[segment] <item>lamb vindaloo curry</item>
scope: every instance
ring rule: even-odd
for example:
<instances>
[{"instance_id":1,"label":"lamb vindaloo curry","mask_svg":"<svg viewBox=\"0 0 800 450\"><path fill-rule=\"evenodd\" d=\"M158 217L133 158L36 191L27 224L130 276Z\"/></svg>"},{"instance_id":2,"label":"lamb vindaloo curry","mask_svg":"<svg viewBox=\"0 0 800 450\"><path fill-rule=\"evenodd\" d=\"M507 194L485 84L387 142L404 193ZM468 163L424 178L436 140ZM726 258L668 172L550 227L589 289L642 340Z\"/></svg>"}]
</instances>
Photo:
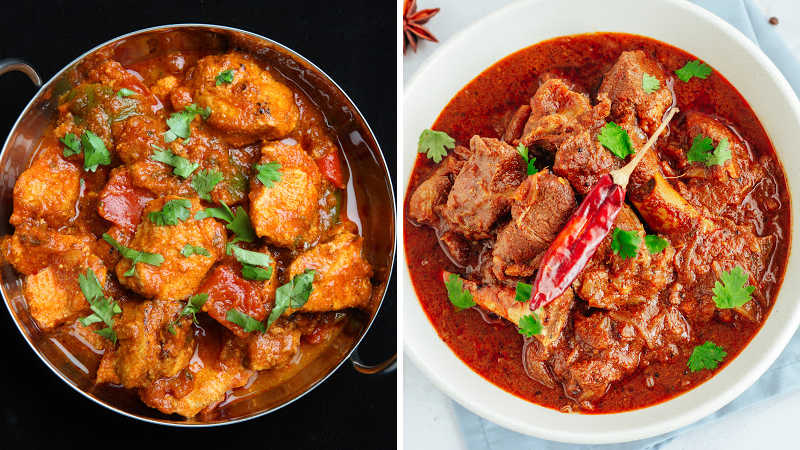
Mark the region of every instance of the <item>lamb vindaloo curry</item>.
<instances>
[{"instance_id":1,"label":"lamb vindaloo curry","mask_svg":"<svg viewBox=\"0 0 800 450\"><path fill-rule=\"evenodd\" d=\"M260 375L290 370L271 377L279 381L320 351L340 333L351 315L373 312L371 266L364 257L358 225L347 217L348 167L322 115L306 95L257 58L242 52L173 51L124 67L105 51L88 58L70 76L73 87L58 98L58 118L41 140L29 166L16 181L13 198L12 234L1 239L2 258L24 276L23 291L31 316L40 330L64 341L63 345L96 373L96 383L134 390L147 406L189 418L208 413L235 390Z\"/></svg>"},{"instance_id":2,"label":"lamb vindaloo curry","mask_svg":"<svg viewBox=\"0 0 800 450\"><path fill-rule=\"evenodd\" d=\"M683 51L648 38L614 33L599 33L558 38L538 44L504 58L469 83L445 107L431 129L424 131L405 203L404 241L411 277L420 302L440 336L467 365L493 383L529 401L566 412L614 413L662 402L709 379L746 346L769 314L782 280L790 246L790 201L782 167L757 117L733 86L712 68ZM559 247L564 226L603 176L623 166L659 128L672 106L680 110L632 173L623 205L596 251L564 292L540 308L531 305L542 261L572 264L544 254L554 245L559 256L574 250Z\"/></svg>"}]
</instances>

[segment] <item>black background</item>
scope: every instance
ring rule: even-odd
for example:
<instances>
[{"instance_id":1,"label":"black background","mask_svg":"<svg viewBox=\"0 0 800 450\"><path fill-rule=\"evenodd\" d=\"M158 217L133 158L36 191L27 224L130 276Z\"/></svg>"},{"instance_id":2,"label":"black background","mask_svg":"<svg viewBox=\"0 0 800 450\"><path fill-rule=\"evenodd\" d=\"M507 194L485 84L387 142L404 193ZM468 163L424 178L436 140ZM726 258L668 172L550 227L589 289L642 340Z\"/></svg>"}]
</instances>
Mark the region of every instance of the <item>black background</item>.
<instances>
[{"instance_id":1,"label":"black background","mask_svg":"<svg viewBox=\"0 0 800 450\"><path fill-rule=\"evenodd\" d=\"M390 0L326 1L191 2L95 1L0 2L0 58L19 57L32 64L45 81L83 52L116 36L147 27L173 23L198 22L237 27L272 38L305 56L333 78L350 96L375 131L395 181L396 127L396 3ZM123 442L148 440L156 443L155 448L347 448L396 448L396 374L377 376L359 375L346 363L322 385L292 405L250 422L208 429L177 429L141 423L110 412L79 395L50 372L24 341L7 314L0 316L0 342L4 348L0 373L0 448L40 448L57 442L60 448L116 448ZM362 346L363 358L377 360L396 351L396 289L393 280L380 314ZM36 90L23 74L12 73L1 77L0 142L4 141L15 120Z\"/></svg>"}]
</instances>

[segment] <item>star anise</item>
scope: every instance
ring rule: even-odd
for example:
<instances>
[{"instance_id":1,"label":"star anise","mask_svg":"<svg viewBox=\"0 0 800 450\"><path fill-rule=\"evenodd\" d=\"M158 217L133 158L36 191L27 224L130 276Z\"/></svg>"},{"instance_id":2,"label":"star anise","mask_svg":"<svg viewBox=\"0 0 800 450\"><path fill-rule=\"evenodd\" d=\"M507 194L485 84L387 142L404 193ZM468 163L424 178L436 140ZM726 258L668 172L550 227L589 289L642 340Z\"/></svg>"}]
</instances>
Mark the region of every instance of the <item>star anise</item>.
<instances>
[{"instance_id":1,"label":"star anise","mask_svg":"<svg viewBox=\"0 0 800 450\"><path fill-rule=\"evenodd\" d=\"M439 8L427 9L417 11L416 0L404 0L403 23L403 32L404 36L403 49L404 55L409 44L416 53L418 38L425 39L434 42L438 42L435 36L423 26L427 22L441 10Z\"/></svg>"}]
</instances>

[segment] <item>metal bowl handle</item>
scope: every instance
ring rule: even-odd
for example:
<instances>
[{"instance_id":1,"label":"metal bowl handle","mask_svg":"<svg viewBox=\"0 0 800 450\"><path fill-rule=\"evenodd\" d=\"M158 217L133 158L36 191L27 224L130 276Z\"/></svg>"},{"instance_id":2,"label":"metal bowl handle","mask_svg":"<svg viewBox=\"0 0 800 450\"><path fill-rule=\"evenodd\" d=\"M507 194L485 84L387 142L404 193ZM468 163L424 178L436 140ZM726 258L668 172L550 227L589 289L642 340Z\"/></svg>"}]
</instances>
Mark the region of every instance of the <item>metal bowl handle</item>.
<instances>
[{"instance_id":1,"label":"metal bowl handle","mask_svg":"<svg viewBox=\"0 0 800 450\"><path fill-rule=\"evenodd\" d=\"M383 374L390 373L396 370L396 363L397 357L396 353L384 361L376 364L368 364L363 361L360 356L357 347L352 353L350 357L350 361L356 371L363 374L370 375Z\"/></svg>"},{"instance_id":2,"label":"metal bowl handle","mask_svg":"<svg viewBox=\"0 0 800 450\"><path fill-rule=\"evenodd\" d=\"M21 60L17 59L0 59L0 75L13 71L18 71L26 74L37 87L41 86L42 82L40 77L33 67Z\"/></svg>"}]
</instances>

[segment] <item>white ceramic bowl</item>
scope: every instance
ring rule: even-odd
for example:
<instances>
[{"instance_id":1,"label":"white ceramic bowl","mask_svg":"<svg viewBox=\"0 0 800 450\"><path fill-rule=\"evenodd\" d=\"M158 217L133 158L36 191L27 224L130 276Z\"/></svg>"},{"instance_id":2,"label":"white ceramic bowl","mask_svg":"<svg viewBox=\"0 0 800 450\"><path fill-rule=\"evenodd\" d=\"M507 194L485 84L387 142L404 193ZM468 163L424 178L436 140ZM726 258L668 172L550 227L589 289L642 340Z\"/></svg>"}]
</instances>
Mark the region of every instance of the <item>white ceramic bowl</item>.
<instances>
[{"instance_id":1,"label":"white ceramic bowl","mask_svg":"<svg viewBox=\"0 0 800 450\"><path fill-rule=\"evenodd\" d=\"M429 128L450 99L467 83L491 65L513 52L553 37L590 32L623 32L647 36L678 47L705 61L722 74L738 89L758 116L784 165L792 198L800 200L800 184L791 176L800 172L800 154L795 150L800 133L800 103L786 80L758 47L732 26L701 8L683 0L573 0L569 1L531 0L512 4L486 17L463 31L438 49L418 72L405 90L401 169L403 186L400 198L404 198L416 154L416 143L421 130ZM439 337L423 311L411 284L401 243L400 285L404 307L405 351L438 387L466 408L504 427L523 433L551 440L578 443L608 443L636 440L665 433L696 421L726 405L757 380L777 358L800 324L800 264L798 252L791 252L784 282L772 311L762 328L742 353L717 375L698 387L664 403L623 413L599 415L565 414L523 400L499 388L478 375L459 359ZM797 226L792 228L792 242L799 242ZM798 224L798 209L792 208L792 223Z\"/></svg>"}]
</instances>

